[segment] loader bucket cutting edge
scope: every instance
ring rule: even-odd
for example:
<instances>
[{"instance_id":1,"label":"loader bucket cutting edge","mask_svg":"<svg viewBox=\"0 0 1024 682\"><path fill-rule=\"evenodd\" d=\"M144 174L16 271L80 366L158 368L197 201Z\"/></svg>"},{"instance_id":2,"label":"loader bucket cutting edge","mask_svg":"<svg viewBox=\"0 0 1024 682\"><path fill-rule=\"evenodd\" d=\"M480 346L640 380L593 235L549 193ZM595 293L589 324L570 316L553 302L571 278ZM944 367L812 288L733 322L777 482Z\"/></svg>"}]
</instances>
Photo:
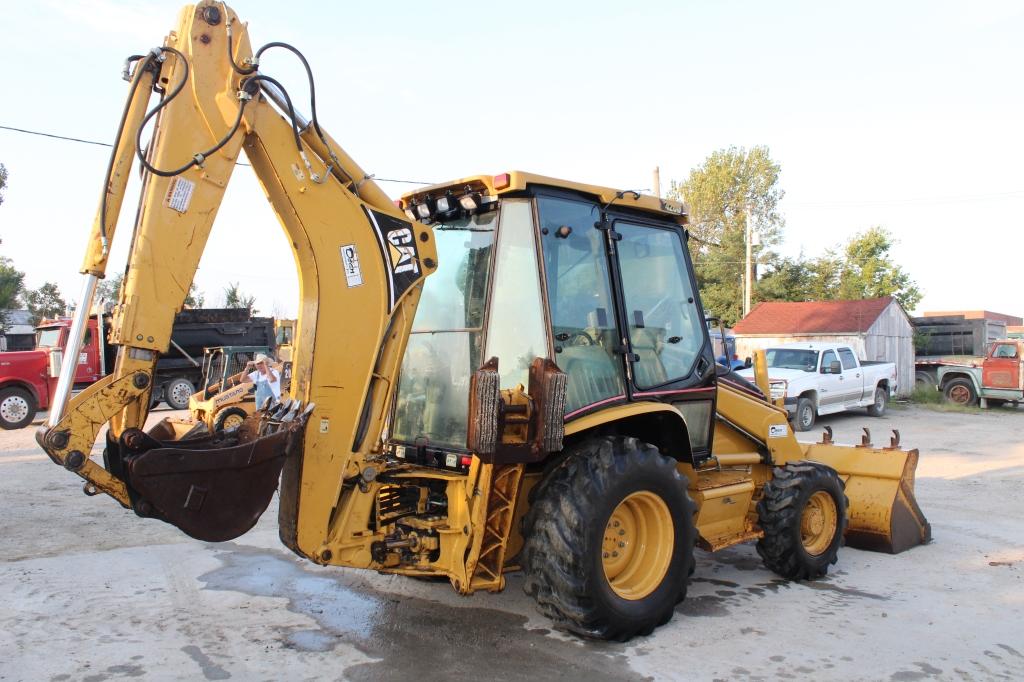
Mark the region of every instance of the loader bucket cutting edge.
<instances>
[{"instance_id":1,"label":"loader bucket cutting edge","mask_svg":"<svg viewBox=\"0 0 1024 682\"><path fill-rule=\"evenodd\" d=\"M845 537L846 544L854 548L895 554L931 541L931 528L916 500L914 492L915 476L919 455L917 449L909 451L815 444L810 446L805 454L807 459L823 463L834 468L846 484L846 492L849 502L849 524Z\"/></svg>"}]
</instances>

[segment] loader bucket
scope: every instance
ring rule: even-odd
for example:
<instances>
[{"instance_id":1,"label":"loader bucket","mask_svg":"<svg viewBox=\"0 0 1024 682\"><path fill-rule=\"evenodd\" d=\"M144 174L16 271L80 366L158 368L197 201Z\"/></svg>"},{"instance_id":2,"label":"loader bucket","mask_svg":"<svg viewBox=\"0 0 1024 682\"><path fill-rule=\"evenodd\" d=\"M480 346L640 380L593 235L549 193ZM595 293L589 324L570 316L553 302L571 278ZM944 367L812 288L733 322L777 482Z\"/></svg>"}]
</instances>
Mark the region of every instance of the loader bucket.
<instances>
[{"instance_id":1,"label":"loader bucket","mask_svg":"<svg viewBox=\"0 0 1024 682\"><path fill-rule=\"evenodd\" d=\"M808 445L805 458L833 467L846 483L846 492L849 502L849 523L845 539L848 546L868 550L895 554L931 541L931 527L917 503L914 493L915 474L919 456L917 449L906 451L895 446L890 448L874 448L866 445L854 447L834 445L827 442Z\"/></svg>"}]
</instances>

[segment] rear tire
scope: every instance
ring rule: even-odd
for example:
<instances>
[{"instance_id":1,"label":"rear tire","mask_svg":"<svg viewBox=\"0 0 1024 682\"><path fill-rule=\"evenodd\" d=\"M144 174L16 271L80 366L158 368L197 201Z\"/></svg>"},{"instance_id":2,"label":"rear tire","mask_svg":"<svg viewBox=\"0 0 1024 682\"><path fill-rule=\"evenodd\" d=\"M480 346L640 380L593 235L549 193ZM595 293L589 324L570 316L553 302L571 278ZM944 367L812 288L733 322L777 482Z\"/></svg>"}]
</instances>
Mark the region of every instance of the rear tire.
<instances>
[{"instance_id":1,"label":"rear tire","mask_svg":"<svg viewBox=\"0 0 1024 682\"><path fill-rule=\"evenodd\" d=\"M221 410L215 415L213 424L215 432L221 432L231 429L237 429L247 417L248 413L243 409L239 407L228 407Z\"/></svg>"},{"instance_id":2,"label":"rear tire","mask_svg":"<svg viewBox=\"0 0 1024 682\"><path fill-rule=\"evenodd\" d=\"M537 600L538 609L561 629L586 637L624 641L636 635L646 635L671 619L676 604L684 598L694 561L693 552L696 534L693 522L695 507L688 494L686 479L678 473L675 461L660 454L655 447L632 438L602 437L589 440L572 449L564 461L552 470L533 491L531 506L523 521L524 546L520 556L526 577L524 591Z\"/></svg>"},{"instance_id":3,"label":"rear tire","mask_svg":"<svg viewBox=\"0 0 1024 682\"><path fill-rule=\"evenodd\" d=\"M935 388L937 383L936 378L934 375L926 371L919 370L915 372L915 386L920 387L929 388L927 387Z\"/></svg>"},{"instance_id":4,"label":"rear tire","mask_svg":"<svg viewBox=\"0 0 1024 682\"><path fill-rule=\"evenodd\" d=\"M757 544L757 551L767 567L784 578L793 580L812 579L826 575L829 566L836 563L848 521L848 500L845 494L845 485L833 468L803 460L773 469L773 477L764 487L764 494L757 506L759 522L764 534Z\"/></svg>"},{"instance_id":5,"label":"rear tire","mask_svg":"<svg viewBox=\"0 0 1024 682\"><path fill-rule=\"evenodd\" d=\"M7 430L19 429L33 422L37 409L37 404L31 393L21 388L13 386L0 390L0 428Z\"/></svg>"},{"instance_id":6,"label":"rear tire","mask_svg":"<svg viewBox=\"0 0 1024 682\"><path fill-rule=\"evenodd\" d=\"M164 386L164 399L171 408L177 410L187 409L189 404L189 399L195 389L191 382L184 378L179 377L170 380Z\"/></svg>"},{"instance_id":7,"label":"rear tire","mask_svg":"<svg viewBox=\"0 0 1024 682\"><path fill-rule=\"evenodd\" d=\"M816 411L814 403L810 398L801 397L798 400L793 422L794 430L804 432L810 430L814 425L816 418Z\"/></svg>"},{"instance_id":8,"label":"rear tire","mask_svg":"<svg viewBox=\"0 0 1024 682\"><path fill-rule=\"evenodd\" d=\"M886 413L888 398L888 390L882 387L876 387L874 395L874 401L871 405L867 407L867 413L873 417L882 417Z\"/></svg>"},{"instance_id":9,"label":"rear tire","mask_svg":"<svg viewBox=\"0 0 1024 682\"><path fill-rule=\"evenodd\" d=\"M971 381L967 379L959 378L948 381L943 387L943 391L946 401L963 406L974 406L977 402L978 396Z\"/></svg>"}]
</instances>

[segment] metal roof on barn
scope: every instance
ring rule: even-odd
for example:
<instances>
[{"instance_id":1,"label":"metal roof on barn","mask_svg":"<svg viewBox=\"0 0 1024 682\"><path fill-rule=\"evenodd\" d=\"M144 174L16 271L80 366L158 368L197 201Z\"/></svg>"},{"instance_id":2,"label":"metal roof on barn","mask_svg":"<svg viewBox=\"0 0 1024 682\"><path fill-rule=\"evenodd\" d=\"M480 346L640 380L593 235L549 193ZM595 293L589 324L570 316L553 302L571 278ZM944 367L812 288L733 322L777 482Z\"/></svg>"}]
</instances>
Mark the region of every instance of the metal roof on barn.
<instances>
[{"instance_id":1,"label":"metal roof on barn","mask_svg":"<svg viewBox=\"0 0 1024 682\"><path fill-rule=\"evenodd\" d=\"M891 296L873 299L799 302L762 302L757 304L746 317L739 321L732 330L736 334L814 334L831 333L835 334L866 333L879 317L894 300Z\"/></svg>"}]
</instances>

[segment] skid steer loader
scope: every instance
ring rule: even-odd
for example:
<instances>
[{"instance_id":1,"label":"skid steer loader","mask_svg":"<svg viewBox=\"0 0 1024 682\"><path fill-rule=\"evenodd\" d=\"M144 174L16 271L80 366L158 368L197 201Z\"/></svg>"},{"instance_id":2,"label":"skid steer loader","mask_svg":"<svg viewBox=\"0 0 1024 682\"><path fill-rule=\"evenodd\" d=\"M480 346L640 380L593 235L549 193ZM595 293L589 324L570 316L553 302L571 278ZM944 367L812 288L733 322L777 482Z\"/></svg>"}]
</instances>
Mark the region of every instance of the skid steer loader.
<instances>
[{"instance_id":1,"label":"skid steer loader","mask_svg":"<svg viewBox=\"0 0 1024 682\"><path fill-rule=\"evenodd\" d=\"M467 177L405 195L397 207L319 124L313 97L305 120L281 83L260 71L260 57L269 49L290 49L313 76L297 49L277 42L252 51L245 26L222 3L206 1L185 8L164 45L128 60L129 93L85 258L80 310L87 310L107 260L132 161L142 165L144 184L111 342L120 347L114 373L69 400L72 364L63 368L54 409L36 439L55 462L84 478L86 494L105 493L141 516L164 521L203 541L226 541L251 529L280 486L279 535L285 546L317 563L448 579L459 593L503 589L506 570L524 570L526 589L559 627L586 637L627 639L668 621L686 592L696 547L709 551L754 541L768 568L789 579L824 576L843 544L896 553L930 539L930 529L913 496L917 451L901 449L897 436L887 447L797 443L783 410L768 402L763 357L757 363L760 389L716 368L687 247L687 208L673 201L519 172ZM301 286L289 399L247 417L236 431L187 438L168 420L144 431L155 361L167 348L173 315L182 305L231 174L243 149L292 245ZM107 422L102 464L87 455ZM84 326L79 315L69 343L80 343ZM154 121L151 143L141 138Z\"/></svg>"}]
</instances>

